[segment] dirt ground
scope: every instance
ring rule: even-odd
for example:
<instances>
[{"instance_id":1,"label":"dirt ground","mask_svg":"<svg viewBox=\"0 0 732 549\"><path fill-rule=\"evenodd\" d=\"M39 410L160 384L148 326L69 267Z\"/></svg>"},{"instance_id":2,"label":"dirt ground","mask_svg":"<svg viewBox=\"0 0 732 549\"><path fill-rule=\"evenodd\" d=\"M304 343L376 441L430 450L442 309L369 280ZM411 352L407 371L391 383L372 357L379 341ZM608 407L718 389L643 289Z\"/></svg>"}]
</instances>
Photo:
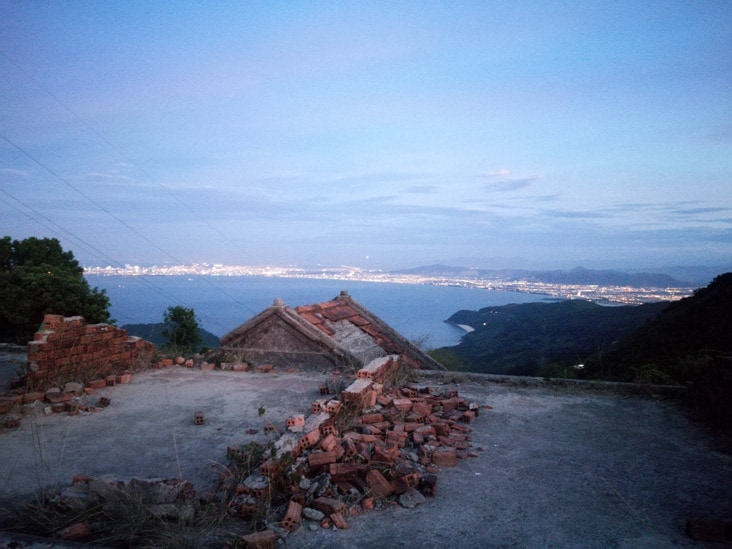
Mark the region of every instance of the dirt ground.
<instances>
[{"instance_id":1,"label":"dirt ground","mask_svg":"<svg viewBox=\"0 0 732 549\"><path fill-rule=\"evenodd\" d=\"M690 418L676 399L630 396L538 386L524 387L493 383L474 375L456 385L460 396L491 406L472 425L477 458L467 458L439 473L438 495L412 510L396 506L348 517L348 530L325 530L307 522L283 541L285 547L312 548L369 547L580 547L584 548L717 547L692 541L683 534L686 518L732 518L732 456L717 450L712 434ZM69 485L74 474L95 476L187 478L201 491L213 487L229 446L270 439L262 430L266 421L284 428L284 419L294 413L307 413L325 374L259 374L170 368L136 374L131 383L98 391L112 401L102 412L71 416L60 414L44 415L40 407L25 414L20 428L0 433L0 498L17 502L42 489ZM194 425L194 412L203 411L206 425ZM434 386L439 382L433 377L422 383ZM259 430L254 436L246 433L251 427ZM6 359L4 373L11 370Z\"/></svg>"}]
</instances>

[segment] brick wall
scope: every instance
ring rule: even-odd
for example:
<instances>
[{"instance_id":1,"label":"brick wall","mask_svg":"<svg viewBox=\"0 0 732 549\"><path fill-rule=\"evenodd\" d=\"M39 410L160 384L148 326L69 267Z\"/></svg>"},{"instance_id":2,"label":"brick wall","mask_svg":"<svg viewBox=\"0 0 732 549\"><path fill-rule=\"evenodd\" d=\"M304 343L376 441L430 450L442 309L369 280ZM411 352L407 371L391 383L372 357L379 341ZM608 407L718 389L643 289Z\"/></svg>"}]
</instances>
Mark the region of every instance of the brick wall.
<instances>
[{"instance_id":1,"label":"brick wall","mask_svg":"<svg viewBox=\"0 0 732 549\"><path fill-rule=\"evenodd\" d=\"M27 389L33 391L45 390L53 386L60 386L69 381L85 382L126 371L138 370L148 365L155 351L154 344L140 338L128 336L125 330L106 324L88 324L83 317L64 317L60 315L46 314L40 330L34 336L34 340L28 343L28 368Z\"/></svg>"}]
</instances>

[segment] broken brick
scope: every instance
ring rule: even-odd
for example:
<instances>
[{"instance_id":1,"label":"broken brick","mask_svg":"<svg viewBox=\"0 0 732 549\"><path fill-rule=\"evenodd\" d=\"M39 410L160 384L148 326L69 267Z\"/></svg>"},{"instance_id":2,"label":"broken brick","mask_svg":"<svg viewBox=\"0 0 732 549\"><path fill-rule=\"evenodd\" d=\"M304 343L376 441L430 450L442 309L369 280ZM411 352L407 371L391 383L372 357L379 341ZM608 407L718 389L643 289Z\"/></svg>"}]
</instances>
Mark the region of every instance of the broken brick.
<instances>
[{"instance_id":1,"label":"broken brick","mask_svg":"<svg viewBox=\"0 0 732 549\"><path fill-rule=\"evenodd\" d=\"M328 434L321 440L319 446L323 451L328 452L334 450L336 446L339 446L340 440L333 434Z\"/></svg>"},{"instance_id":2,"label":"broken brick","mask_svg":"<svg viewBox=\"0 0 732 549\"><path fill-rule=\"evenodd\" d=\"M367 424L372 424L382 422L384 418L383 414L379 413L372 413L370 414L366 414L362 415L360 419L362 423Z\"/></svg>"},{"instance_id":3,"label":"broken brick","mask_svg":"<svg viewBox=\"0 0 732 549\"><path fill-rule=\"evenodd\" d=\"M348 526L342 513L332 513L329 517L335 526L339 529L347 529Z\"/></svg>"},{"instance_id":4,"label":"broken brick","mask_svg":"<svg viewBox=\"0 0 732 549\"><path fill-rule=\"evenodd\" d=\"M385 498L391 495L394 491L394 487L383 475L378 469L370 469L366 476L366 481L369 487L376 497Z\"/></svg>"},{"instance_id":5,"label":"broken brick","mask_svg":"<svg viewBox=\"0 0 732 549\"><path fill-rule=\"evenodd\" d=\"M308 454L308 463L310 467L316 468L328 464L335 463L337 459L337 455L335 451L316 451Z\"/></svg>"},{"instance_id":6,"label":"broken brick","mask_svg":"<svg viewBox=\"0 0 732 549\"><path fill-rule=\"evenodd\" d=\"M291 531L296 530L299 526L301 521L302 505L294 500L290 500L286 514L280 524L284 528Z\"/></svg>"},{"instance_id":7,"label":"broken brick","mask_svg":"<svg viewBox=\"0 0 732 549\"><path fill-rule=\"evenodd\" d=\"M457 453L455 448L449 447L438 447L432 454L432 463L439 467L454 467L457 463Z\"/></svg>"},{"instance_id":8,"label":"broken brick","mask_svg":"<svg viewBox=\"0 0 732 549\"><path fill-rule=\"evenodd\" d=\"M392 406L401 412L409 412L412 408L412 398L396 398L391 402Z\"/></svg>"},{"instance_id":9,"label":"broken brick","mask_svg":"<svg viewBox=\"0 0 732 549\"><path fill-rule=\"evenodd\" d=\"M312 503L312 507L322 512L328 516L337 513L343 513L347 505L338 499L323 496L316 499Z\"/></svg>"},{"instance_id":10,"label":"broken brick","mask_svg":"<svg viewBox=\"0 0 732 549\"><path fill-rule=\"evenodd\" d=\"M305 424L305 418L303 414L299 414L294 416L293 416L286 419L286 425L287 429L294 431L299 427L302 428Z\"/></svg>"}]
</instances>

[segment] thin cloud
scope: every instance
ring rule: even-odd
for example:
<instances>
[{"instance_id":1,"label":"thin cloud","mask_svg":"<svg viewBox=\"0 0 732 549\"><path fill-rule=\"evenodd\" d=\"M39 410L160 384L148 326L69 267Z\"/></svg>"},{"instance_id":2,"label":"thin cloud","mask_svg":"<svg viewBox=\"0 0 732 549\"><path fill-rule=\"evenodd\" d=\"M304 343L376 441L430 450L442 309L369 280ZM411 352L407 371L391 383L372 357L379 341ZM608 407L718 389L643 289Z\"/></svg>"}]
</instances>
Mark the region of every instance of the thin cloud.
<instances>
[{"instance_id":1,"label":"thin cloud","mask_svg":"<svg viewBox=\"0 0 732 549\"><path fill-rule=\"evenodd\" d=\"M721 207L698 207L694 208L683 208L672 210L676 213L684 215L697 215L714 213L729 212L731 208Z\"/></svg>"},{"instance_id":2,"label":"thin cloud","mask_svg":"<svg viewBox=\"0 0 732 549\"><path fill-rule=\"evenodd\" d=\"M23 178L29 178L31 174L25 170L9 168L0 168L0 174L4 174L10 176L18 177Z\"/></svg>"},{"instance_id":3,"label":"thin cloud","mask_svg":"<svg viewBox=\"0 0 732 549\"><path fill-rule=\"evenodd\" d=\"M94 172L88 172L84 177L91 179L98 179L110 181L121 182L134 182L133 178L119 174L110 173Z\"/></svg>"},{"instance_id":4,"label":"thin cloud","mask_svg":"<svg viewBox=\"0 0 732 549\"><path fill-rule=\"evenodd\" d=\"M482 177L491 178L499 177L504 178L509 176L511 172L507 169L501 167L500 169L488 171L478 174Z\"/></svg>"},{"instance_id":5,"label":"thin cloud","mask_svg":"<svg viewBox=\"0 0 732 549\"><path fill-rule=\"evenodd\" d=\"M600 210L586 210L553 209L549 210L542 210L541 213L544 217L560 219L602 219L611 217L611 215Z\"/></svg>"},{"instance_id":6,"label":"thin cloud","mask_svg":"<svg viewBox=\"0 0 732 549\"><path fill-rule=\"evenodd\" d=\"M407 188L404 192L411 194L434 194L438 192L439 188L434 185L416 185Z\"/></svg>"},{"instance_id":7,"label":"thin cloud","mask_svg":"<svg viewBox=\"0 0 732 549\"><path fill-rule=\"evenodd\" d=\"M544 176L531 176L529 177L519 178L501 179L487 183L482 186L483 191L490 193L499 192L497 193L509 192L528 188L534 185L539 180Z\"/></svg>"}]
</instances>

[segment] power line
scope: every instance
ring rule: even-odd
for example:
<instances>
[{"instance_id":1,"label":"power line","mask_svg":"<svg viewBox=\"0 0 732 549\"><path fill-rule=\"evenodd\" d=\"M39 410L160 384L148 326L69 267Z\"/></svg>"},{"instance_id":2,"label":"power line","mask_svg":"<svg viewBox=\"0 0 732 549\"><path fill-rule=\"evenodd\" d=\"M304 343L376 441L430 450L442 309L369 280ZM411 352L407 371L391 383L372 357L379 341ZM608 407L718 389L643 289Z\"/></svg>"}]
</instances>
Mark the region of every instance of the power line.
<instances>
[{"instance_id":1,"label":"power line","mask_svg":"<svg viewBox=\"0 0 732 549\"><path fill-rule=\"evenodd\" d=\"M213 225L174 193L166 186L157 181L154 177L120 150L100 132L79 115L64 102L60 99L45 85L17 63L0 48L0 55L6 59L13 67L50 97L67 112L71 115L89 131L96 137L104 143L120 157L125 162L133 166L144 176L150 181L154 183L188 211L221 237L225 241L236 247L238 252L242 253L234 241L228 238L228 236Z\"/></svg>"},{"instance_id":2,"label":"power line","mask_svg":"<svg viewBox=\"0 0 732 549\"><path fill-rule=\"evenodd\" d=\"M48 223L39 222L50 231L60 236L61 233L81 244L81 247L85 249L88 253L94 253L105 259L112 264L123 266L122 263L109 256L104 252L88 242L75 235L42 213L32 206L26 203L5 190L0 188L0 192L21 204ZM176 301L180 301L180 299L154 283L146 276L141 276L140 279L144 284L155 291L160 295L168 299ZM34 219L28 212L22 210L4 199L4 203L35 222L39 223L38 219ZM226 328L219 321L205 314L198 312L199 316L222 328ZM182 305L193 308L183 300ZM57 227L54 229L50 226Z\"/></svg>"},{"instance_id":3,"label":"power line","mask_svg":"<svg viewBox=\"0 0 732 549\"><path fill-rule=\"evenodd\" d=\"M98 202L20 146L4 135L0 135L0 137L18 151L105 213L147 243L177 263L182 265L183 262L167 251ZM126 162L134 166L151 181L156 181L147 172L121 152L103 135L82 118L72 109L62 101L49 89L41 82L17 63L0 48L0 54L18 71L37 86L65 110L69 113L95 136L103 142ZM229 238L211 224L166 187L160 183L156 182L165 192L230 244L235 244ZM10 196L80 242L84 241L26 204L6 192ZM246 310L250 309L227 292L205 277L205 282ZM121 262L113 260L100 251L96 250L102 257L106 257L114 264L121 265ZM86 246L92 246L86 242Z\"/></svg>"}]
</instances>

